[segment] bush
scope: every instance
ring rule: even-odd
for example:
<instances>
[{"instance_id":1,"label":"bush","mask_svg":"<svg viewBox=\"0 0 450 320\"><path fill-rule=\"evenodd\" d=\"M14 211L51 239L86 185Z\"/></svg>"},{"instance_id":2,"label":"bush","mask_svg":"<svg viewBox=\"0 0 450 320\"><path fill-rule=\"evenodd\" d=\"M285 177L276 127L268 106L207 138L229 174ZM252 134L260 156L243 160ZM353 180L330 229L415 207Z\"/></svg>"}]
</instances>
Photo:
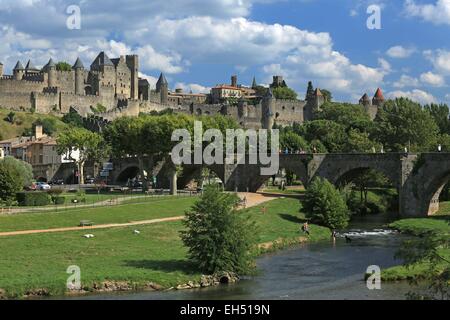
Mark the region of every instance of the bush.
<instances>
[{"instance_id":1,"label":"bush","mask_svg":"<svg viewBox=\"0 0 450 320\"><path fill-rule=\"evenodd\" d=\"M53 204L58 205L64 205L66 201L66 198L63 196L52 196L51 199L53 203Z\"/></svg>"},{"instance_id":2,"label":"bush","mask_svg":"<svg viewBox=\"0 0 450 320\"><path fill-rule=\"evenodd\" d=\"M47 192L50 196L54 196L61 195L63 193L63 189L59 188L53 188L47 191Z\"/></svg>"},{"instance_id":3,"label":"bush","mask_svg":"<svg viewBox=\"0 0 450 320\"><path fill-rule=\"evenodd\" d=\"M20 192L18 193L17 194L17 200L20 206L45 206L51 204L51 199L49 195L45 192Z\"/></svg>"},{"instance_id":4,"label":"bush","mask_svg":"<svg viewBox=\"0 0 450 320\"><path fill-rule=\"evenodd\" d=\"M303 207L306 213L306 217L314 223L320 224L328 227L332 229L342 229L347 227L350 217L349 210L343 197L340 193L328 180L320 178L316 178L307 190Z\"/></svg>"},{"instance_id":5,"label":"bush","mask_svg":"<svg viewBox=\"0 0 450 320\"><path fill-rule=\"evenodd\" d=\"M9 203L14 201L16 193L22 190L23 186L22 179L20 179L21 173L15 165L13 165L6 160L7 158L4 160L0 160L0 200Z\"/></svg>"},{"instance_id":6,"label":"bush","mask_svg":"<svg viewBox=\"0 0 450 320\"><path fill-rule=\"evenodd\" d=\"M222 193L217 186L212 185L207 187L199 201L192 207L191 211L187 212L184 224L187 230L181 232L181 237L184 243L189 249L189 257L199 268L203 272L212 274L220 272L233 272L239 274L245 274L251 271L254 265L251 250L254 243L255 227L250 221L241 214L236 213L236 209L239 199L235 194Z\"/></svg>"}]
</instances>

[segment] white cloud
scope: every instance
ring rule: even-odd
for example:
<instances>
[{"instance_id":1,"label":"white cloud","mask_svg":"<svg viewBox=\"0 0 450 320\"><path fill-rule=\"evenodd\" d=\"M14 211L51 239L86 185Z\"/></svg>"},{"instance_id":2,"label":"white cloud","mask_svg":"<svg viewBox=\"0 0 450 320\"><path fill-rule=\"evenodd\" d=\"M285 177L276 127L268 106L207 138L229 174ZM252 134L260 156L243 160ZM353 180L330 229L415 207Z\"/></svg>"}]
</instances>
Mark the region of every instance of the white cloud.
<instances>
[{"instance_id":1,"label":"white cloud","mask_svg":"<svg viewBox=\"0 0 450 320\"><path fill-rule=\"evenodd\" d=\"M398 88L412 87L416 87L420 86L420 83L418 79L407 75L402 75L398 81L396 82L394 82L393 87Z\"/></svg>"},{"instance_id":2,"label":"white cloud","mask_svg":"<svg viewBox=\"0 0 450 320\"><path fill-rule=\"evenodd\" d=\"M415 49L413 48L405 48L401 46L394 46L390 48L389 48L386 53L389 57L394 58L407 58L411 56L415 51Z\"/></svg>"},{"instance_id":3,"label":"white cloud","mask_svg":"<svg viewBox=\"0 0 450 320\"><path fill-rule=\"evenodd\" d=\"M405 0L405 11L408 16L415 17L419 17L426 21L436 24L450 24L450 0L437 0L435 4L418 4L413 0Z\"/></svg>"},{"instance_id":4,"label":"white cloud","mask_svg":"<svg viewBox=\"0 0 450 320\"><path fill-rule=\"evenodd\" d=\"M391 65L382 58L372 66L355 63L342 53L335 50L331 36L326 32L311 32L293 26L252 21L248 17L254 4L281 0L133 0L124 5L122 1L114 0L81 1L82 29L77 31L67 30L65 9L73 0L22 0L10 1L0 0L0 18L2 22L0 29L0 61L11 66L19 59L25 60L31 58L38 67L44 65L50 57L72 63L79 55L87 68L100 50L104 50L112 57L132 53L139 54L142 73L149 74L158 71L174 74L188 71L192 64L211 64L213 70L215 64L228 65L242 71L250 67L260 67L263 73L262 82L271 82L271 75L282 74L295 89L304 88L307 80L315 80L315 85L346 94L360 94L382 84L385 76L391 72Z\"/></svg>"},{"instance_id":5,"label":"white cloud","mask_svg":"<svg viewBox=\"0 0 450 320\"><path fill-rule=\"evenodd\" d=\"M210 87L206 87L199 84L191 83L193 84L188 84L181 82L179 82L175 84L175 89L181 89L185 92L189 92L188 93L192 91L194 93L209 93L211 89Z\"/></svg>"},{"instance_id":6,"label":"white cloud","mask_svg":"<svg viewBox=\"0 0 450 320\"><path fill-rule=\"evenodd\" d=\"M419 103L423 105L437 102L437 99L431 94L425 91L417 89L415 89L411 91L403 91L399 90L397 91L389 92L386 96L391 99L402 97L408 98Z\"/></svg>"},{"instance_id":7,"label":"white cloud","mask_svg":"<svg viewBox=\"0 0 450 320\"><path fill-rule=\"evenodd\" d=\"M443 76L431 72L427 72L422 74L421 74L420 78L421 82L427 85L438 87L444 86L445 84L445 80Z\"/></svg>"},{"instance_id":8,"label":"white cloud","mask_svg":"<svg viewBox=\"0 0 450 320\"><path fill-rule=\"evenodd\" d=\"M430 50L424 51L424 55L433 65L436 71L437 72L441 74L446 74L450 75L450 51L442 50L439 49L434 51Z\"/></svg>"}]
</instances>

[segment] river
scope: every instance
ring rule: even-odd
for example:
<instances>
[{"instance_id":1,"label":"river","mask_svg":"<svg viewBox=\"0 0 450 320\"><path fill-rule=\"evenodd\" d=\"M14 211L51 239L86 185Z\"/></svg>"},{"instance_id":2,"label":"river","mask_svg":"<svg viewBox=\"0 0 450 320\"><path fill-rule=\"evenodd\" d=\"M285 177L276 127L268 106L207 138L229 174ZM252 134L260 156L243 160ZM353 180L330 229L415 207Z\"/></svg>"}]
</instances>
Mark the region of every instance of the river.
<instances>
[{"instance_id":1,"label":"river","mask_svg":"<svg viewBox=\"0 0 450 320\"><path fill-rule=\"evenodd\" d=\"M276 253L266 255L258 259L258 274L254 277L243 279L237 284L201 289L174 291L106 294L81 297L78 299L112 299L167 300L219 300L223 299L232 300L305 299L366 299L374 300L405 299L405 295L412 289L407 282L389 283L381 283L381 290L369 290L363 278L368 266L377 265L382 269L401 264L401 261L394 259L395 253L406 237L390 230L383 229L380 220L370 221L353 221L351 227L344 233L339 235L335 243L328 241L306 244ZM349 244L345 239L345 234L353 240Z\"/></svg>"}]
</instances>

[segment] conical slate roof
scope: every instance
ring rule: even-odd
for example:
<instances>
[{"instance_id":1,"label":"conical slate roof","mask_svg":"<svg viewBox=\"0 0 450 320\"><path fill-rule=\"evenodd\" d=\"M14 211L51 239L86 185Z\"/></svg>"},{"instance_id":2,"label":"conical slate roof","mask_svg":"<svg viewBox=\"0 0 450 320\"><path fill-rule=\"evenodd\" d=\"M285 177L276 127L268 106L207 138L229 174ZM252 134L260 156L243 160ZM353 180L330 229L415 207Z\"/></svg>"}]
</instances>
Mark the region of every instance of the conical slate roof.
<instances>
[{"instance_id":1,"label":"conical slate roof","mask_svg":"<svg viewBox=\"0 0 450 320\"><path fill-rule=\"evenodd\" d=\"M75 63L72 68L75 69L84 69L84 66L80 58L77 58L76 62Z\"/></svg>"},{"instance_id":2,"label":"conical slate roof","mask_svg":"<svg viewBox=\"0 0 450 320\"><path fill-rule=\"evenodd\" d=\"M20 61L19 60L13 70L25 70L25 69Z\"/></svg>"},{"instance_id":3,"label":"conical slate roof","mask_svg":"<svg viewBox=\"0 0 450 320\"><path fill-rule=\"evenodd\" d=\"M39 69L35 67L31 61L30 59L27 64L25 69L29 71L39 71Z\"/></svg>"},{"instance_id":4,"label":"conical slate roof","mask_svg":"<svg viewBox=\"0 0 450 320\"><path fill-rule=\"evenodd\" d=\"M101 52L92 63L91 67L97 68L101 66L115 66L105 52Z\"/></svg>"},{"instance_id":5,"label":"conical slate roof","mask_svg":"<svg viewBox=\"0 0 450 320\"><path fill-rule=\"evenodd\" d=\"M366 92L361 98L360 101L362 101L366 102L370 101L369 97Z\"/></svg>"},{"instance_id":6,"label":"conical slate roof","mask_svg":"<svg viewBox=\"0 0 450 320\"><path fill-rule=\"evenodd\" d=\"M156 85L157 89L158 88L163 85L168 85L168 82L163 73L161 73Z\"/></svg>"},{"instance_id":7,"label":"conical slate roof","mask_svg":"<svg viewBox=\"0 0 450 320\"><path fill-rule=\"evenodd\" d=\"M252 87L253 89L257 87L256 77L253 77Z\"/></svg>"},{"instance_id":8,"label":"conical slate roof","mask_svg":"<svg viewBox=\"0 0 450 320\"><path fill-rule=\"evenodd\" d=\"M49 59L47 63L44 67L44 70L47 70L51 68L56 68L56 64L51 57L50 60Z\"/></svg>"}]
</instances>

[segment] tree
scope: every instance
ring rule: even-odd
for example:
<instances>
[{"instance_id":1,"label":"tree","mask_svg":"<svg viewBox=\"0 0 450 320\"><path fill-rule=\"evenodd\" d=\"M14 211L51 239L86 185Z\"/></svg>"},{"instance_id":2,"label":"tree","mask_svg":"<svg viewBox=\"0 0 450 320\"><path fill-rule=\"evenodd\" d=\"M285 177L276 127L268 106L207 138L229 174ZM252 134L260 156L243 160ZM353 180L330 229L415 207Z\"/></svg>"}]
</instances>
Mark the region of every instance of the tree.
<instances>
[{"instance_id":1,"label":"tree","mask_svg":"<svg viewBox=\"0 0 450 320\"><path fill-rule=\"evenodd\" d=\"M83 128L71 128L61 133L57 138L57 148L59 155L67 154L68 158L77 164L79 176L79 184L84 184L84 166L87 161L98 159L99 155L105 150L105 143L102 137L98 134L87 130ZM78 156L74 155L78 152Z\"/></svg>"},{"instance_id":2,"label":"tree","mask_svg":"<svg viewBox=\"0 0 450 320\"><path fill-rule=\"evenodd\" d=\"M14 124L15 119L16 115L15 112L9 112L7 116L4 120L12 124Z\"/></svg>"},{"instance_id":3,"label":"tree","mask_svg":"<svg viewBox=\"0 0 450 320\"><path fill-rule=\"evenodd\" d=\"M82 127L84 126L83 119L79 113L73 110L70 110L69 113L65 114L62 118L62 121L67 124L77 127Z\"/></svg>"},{"instance_id":4,"label":"tree","mask_svg":"<svg viewBox=\"0 0 450 320\"><path fill-rule=\"evenodd\" d=\"M421 105L405 98L399 98L387 101L379 111L374 122L374 128L371 137L383 145L386 151L395 152L402 152L406 146L413 152L424 152L432 150L436 150L439 129L433 117L429 112L422 109Z\"/></svg>"},{"instance_id":5,"label":"tree","mask_svg":"<svg viewBox=\"0 0 450 320\"><path fill-rule=\"evenodd\" d=\"M289 131L283 130L280 135L280 145L282 150L288 149L290 151L309 151L309 147L308 144L304 138L298 135L292 131L290 129Z\"/></svg>"},{"instance_id":6,"label":"tree","mask_svg":"<svg viewBox=\"0 0 450 320\"><path fill-rule=\"evenodd\" d=\"M320 92L321 90L323 96L324 96L326 102L332 102L333 97L331 92L329 90L325 89L320 89Z\"/></svg>"},{"instance_id":7,"label":"tree","mask_svg":"<svg viewBox=\"0 0 450 320\"><path fill-rule=\"evenodd\" d=\"M361 132L369 132L373 125L371 120L369 116L362 106L358 105L351 104L345 103L328 103L328 102L321 106L320 111L316 113L316 120L326 120L333 121L341 125L345 126L347 131L351 129L357 129Z\"/></svg>"},{"instance_id":8,"label":"tree","mask_svg":"<svg viewBox=\"0 0 450 320\"><path fill-rule=\"evenodd\" d=\"M328 227L332 229L342 229L346 227L350 219L350 214L344 199L340 193L328 180L320 178L316 178L311 184L306 193L303 208L306 213L306 217L314 223L320 224Z\"/></svg>"},{"instance_id":9,"label":"tree","mask_svg":"<svg viewBox=\"0 0 450 320\"><path fill-rule=\"evenodd\" d=\"M219 272L233 272L239 274L246 274L251 270L254 264L253 257L251 250L254 243L255 227L244 215L238 214L236 211L239 199L235 194L224 193L219 191L217 186L211 185L206 187L202 196L187 214L184 223L186 230L180 232L184 244L188 247L189 253L189 257L199 268L203 272L211 274Z\"/></svg>"},{"instance_id":10,"label":"tree","mask_svg":"<svg viewBox=\"0 0 450 320\"><path fill-rule=\"evenodd\" d=\"M25 187L30 186L33 180L33 170L31 165L26 162L13 158L15 157L8 156L3 159L4 166L5 165L10 168L14 168L15 172L19 173L16 178L21 183L22 187Z\"/></svg>"},{"instance_id":11,"label":"tree","mask_svg":"<svg viewBox=\"0 0 450 320\"><path fill-rule=\"evenodd\" d=\"M432 296L413 293L409 294L410 298L419 299L433 299L437 297L443 300L450 300L450 260L447 253L450 248L450 233L444 231L442 232L430 232L424 235L420 239L409 240L404 242L402 248L397 252L396 257L403 259L405 268L409 268L413 267L417 264L424 264L427 268L427 272L424 272L425 282L429 283L429 289L431 290Z\"/></svg>"},{"instance_id":12,"label":"tree","mask_svg":"<svg viewBox=\"0 0 450 320\"><path fill-rule=\"evenodd\" d=\"M70 71L72 70L72 66L68 63L63 61L56 63L56 69L59 71Z\"/></svg>"},{"instance_id":13,"label":"tree","mask_svg":"<svg viewBox=\"0 0 450 320\"><path fill-rule=\"evenodd\" d=\"M9 206L14 201L16 197L16 193L22 190L23 186L23 180L16 178L21 176L21 173L15 165L13 165L9 162L4 160L0 160L0 202L5 203Z\"/></svg>"},{"instance_id":14,"label":"tree","mask_svg":"<svg viewBox=\"0 0 450 320\"><path fill-rule=\"evenodd\" d=\"M439 128L441 134L450 134L450 128L449 107L445 104L429 104L431 105L426 105L425 104L424 109L429 112L434 119Z\"/></svg>"},{"instance_id":15,"label":"tree","mask_svg":"<svg viewBox=\"0 0 450 320\"><path fill-rule=\"evenodd\" d=\"M346 127L333 121L325 120L313 120L315 121L307 122L303 127L304 136L307 141L311 142L314 140L318 140L322 142L322 143L328 151L334 153L338 152L342 152L344 144L346 143L347 137L345 129Z\"/></svg>"},{"instance_id":16,"label":"tree","mask_svg":"<svg viewBox=\"0 0 450 320\"><path fill-rule=\"evenodd\" d=\"M342 152L351 153L368 153L381 150L381 146L377 143L371 140L367 132L361 132L356 129L351 129L348 133L347 139L343 146Z\"/></svg>"},{"instance_id":17,"label":"tree","mask_svg":"<svg viewBox=\"0 0 450 320\"><path fill-rule=\"evenodd\" d=\"M276 99L295 100L297 99L297 94L295 91L288 87L277 87L272 89L273 94Z\"/></svg>"}]
</instances>

